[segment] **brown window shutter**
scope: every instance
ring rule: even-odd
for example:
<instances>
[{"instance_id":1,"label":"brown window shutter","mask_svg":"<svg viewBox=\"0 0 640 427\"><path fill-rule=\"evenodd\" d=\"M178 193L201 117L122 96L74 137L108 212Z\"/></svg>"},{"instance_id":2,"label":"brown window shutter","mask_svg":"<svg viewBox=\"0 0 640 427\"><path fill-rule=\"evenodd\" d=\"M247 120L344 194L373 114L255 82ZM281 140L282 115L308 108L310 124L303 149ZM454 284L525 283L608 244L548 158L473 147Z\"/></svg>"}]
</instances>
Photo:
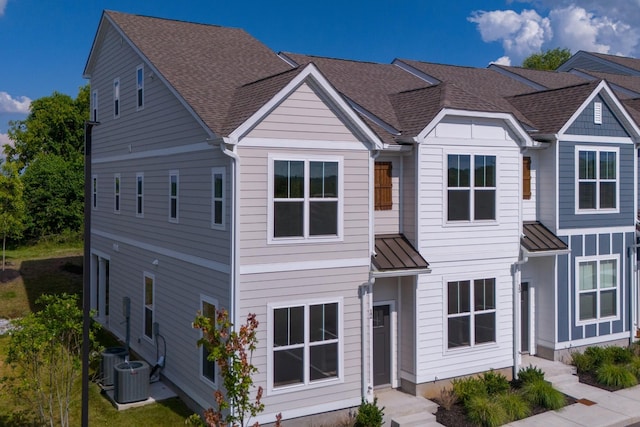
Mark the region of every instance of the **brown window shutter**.
<instances>
[{"instance_id":1,"label":"brown window shutter","mask_svg":"<svg viewBox=\"0 0 640 427\"><path fill-rule=\"evenodd\" d=\"M531 157L523 157L523 200L527 200L531 199Z\"/></svg>"},{"instance_id":2,"label":"brown window shutter","mask_svg":"<svg viewBox=\"0 0 640 427\"><path fill-rule=\"evenodd\" d=\"M392 210L392 162L375 162L375 210Z\"/></svg>"}]
</instances>

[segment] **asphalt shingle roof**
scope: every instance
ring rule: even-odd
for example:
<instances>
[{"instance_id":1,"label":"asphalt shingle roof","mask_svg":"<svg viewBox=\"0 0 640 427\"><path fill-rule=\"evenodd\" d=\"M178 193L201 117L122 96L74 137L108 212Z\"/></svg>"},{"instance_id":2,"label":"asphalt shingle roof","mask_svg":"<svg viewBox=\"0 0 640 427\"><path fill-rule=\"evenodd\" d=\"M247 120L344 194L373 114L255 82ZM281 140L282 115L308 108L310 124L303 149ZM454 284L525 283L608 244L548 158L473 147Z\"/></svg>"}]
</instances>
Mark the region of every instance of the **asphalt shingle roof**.
<instances>
[{"instance_id":1,"label":"asphalt shingle roof","mask_svg":"<svg viewBox=\"0 0 640 427\"><path fill-rule=\"evenodd\" d=\"M548 89L554 89L584 83L587 79L570 73L564 72L551 71L527 69L526 68L493 64L492 66L506 71L512 73Z\"/></svg>"},{"instance_id":2,"label":"asphalt shingle roof","mask_svg":"<svg viewBox=\"0 0 640 427\"><path fill-rule=\"evenodd\" d=\"M592 55L618 64L637 71L640 71L640 59L615 55L606 54L593 52L588 52Z\"/></svg>"}]
</instances>

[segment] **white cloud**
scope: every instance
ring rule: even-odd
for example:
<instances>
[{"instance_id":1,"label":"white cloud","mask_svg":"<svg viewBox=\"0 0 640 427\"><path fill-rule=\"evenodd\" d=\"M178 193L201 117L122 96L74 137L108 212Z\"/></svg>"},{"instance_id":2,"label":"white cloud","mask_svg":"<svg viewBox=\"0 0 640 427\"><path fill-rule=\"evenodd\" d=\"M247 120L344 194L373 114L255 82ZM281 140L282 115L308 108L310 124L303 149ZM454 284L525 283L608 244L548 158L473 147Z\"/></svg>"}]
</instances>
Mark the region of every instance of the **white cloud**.
<instances>
[{"instance_id":1,"label":"white cloud","mask_svg":"<svg viewBox=\"0 0 640 427\"><path fill-rule=\"evenodd\" d=\"M492 62L490 63L494 64L508 66L512 65L511 64L511 59L507 56L503 56Z\"/></svg>"},{"instance_id":2,"label":"white cloud","mask_svg":"<svg viewBox=\"0 0 640 427\"><path fill-rule=\"evenodd\" d=\"M31 99L25 96L20 96L16 98L12 98L11 95L6 92L0 91L0 113L17 113L28 114L31 102Z\"/></svg>"},{"instance_id":3,"label":"white cloud","mask_svg":"<svg viewBox=\"0 0 640 427\"><path fill-rule=\"evenodd\" d=\"M0 0L0 16L3 16L5 11L5 10L8 0Z\"/></svg>"},{"instance_id":4,"label":"white cloud","mask_svg":"<svg viewBox=\"0 0 640 427\"><path fill-rule=\"evenodd\" d=\"M533 10L524 10L520 13L510 10L497 10L495 11L476 11L467 19L477 25L483 41L488 42L501 41L506 55L500 59L504 61L516 59L521 60L533 52L540 51L544 43L551 40L553 33L549 18L543 17Z\"/></svg>"},{"instance_id":5,"label":"white cloud","mask_svg":"<svg viewBox=\"0 0 640 427\"><path fill-rule=\"evenodd\" d=\"M520 3L525 3L537 10L524 10L519 13L513 10L476 11L467 19L476 24L484 42L501 42L506 56L516 63L532 53L557 47L568 48L573 52L583 50L640 57L640 0L609 0L605 2L598 0L515 0Z\"/></svg>"},{"instance_id":6,"label":"white cloud","mask_svg":"<svg viewBox=\"0 0 640 427\"><path fill-rule=\"evenodd\" d=\"M0 157L4 158L3 149L4 145L7 144L14 146L13 145L13 141L9 138L8 134L6 134L0 133Z\"/></svg>"}]
</instances>

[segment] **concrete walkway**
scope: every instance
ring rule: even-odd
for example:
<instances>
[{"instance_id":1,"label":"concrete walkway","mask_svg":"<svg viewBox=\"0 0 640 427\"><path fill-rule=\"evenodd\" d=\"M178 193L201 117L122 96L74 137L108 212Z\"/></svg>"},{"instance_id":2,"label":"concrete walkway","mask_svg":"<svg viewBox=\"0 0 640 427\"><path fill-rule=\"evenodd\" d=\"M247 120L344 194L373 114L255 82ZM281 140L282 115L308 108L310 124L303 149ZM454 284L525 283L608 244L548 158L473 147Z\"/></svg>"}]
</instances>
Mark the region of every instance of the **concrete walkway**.
<instances>
[{"instance_id":1,"label":"concrete walkway","mask_svg":"<svg viewBox=\"0 0 640 427\"><path fill-rule=\"evenodd\" d=\"M611 392L580 383L572 366L531 356L523 356L521 366L526 367L532 365L545 371L545 379L551 382L556 389L581 401L556 411L551 411L508 424L506 426L517 427L625 427L629 426L640 427L640 385L615 392ZM437 404L424 398L410 395L397 390L386 389L375 392L380 407L385 407L385 426L396 427L434 427L442 425L434 421Z\"/></svg>"}]
</instances>

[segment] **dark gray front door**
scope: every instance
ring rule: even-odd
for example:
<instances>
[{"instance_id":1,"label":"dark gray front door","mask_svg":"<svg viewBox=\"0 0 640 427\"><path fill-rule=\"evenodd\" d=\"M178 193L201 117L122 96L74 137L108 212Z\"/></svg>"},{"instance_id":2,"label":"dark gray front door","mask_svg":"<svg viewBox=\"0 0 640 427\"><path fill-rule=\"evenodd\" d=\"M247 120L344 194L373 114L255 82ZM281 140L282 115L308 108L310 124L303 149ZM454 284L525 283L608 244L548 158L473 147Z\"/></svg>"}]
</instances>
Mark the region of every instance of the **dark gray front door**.
<instances>
[{"instance_id":1,"label":"dark gray front door","mask_svg":"<svg viewBox=\"0 0 640 427\"><path fill-rule=\"evenodd\" d=\"M390 305L381 305L379 306L374 306L373 313L373 377L374 386L381 385L390 384L391 380L391 359L390 355L391 351L390 334Z\"/></svg>"},{"instance_id":2,"label":"dark gray front door","mask_svg":"<svg viewBox=\"0 0 640 427\"><path fill-rule=\"evenodd\" d=\"M522 283L521 286L521 352L525 353L530 351L529 346L529 333L530 329L529 326L530 321L529 304L529 287L528 283Z\"/></svg>"}]
</instances>

